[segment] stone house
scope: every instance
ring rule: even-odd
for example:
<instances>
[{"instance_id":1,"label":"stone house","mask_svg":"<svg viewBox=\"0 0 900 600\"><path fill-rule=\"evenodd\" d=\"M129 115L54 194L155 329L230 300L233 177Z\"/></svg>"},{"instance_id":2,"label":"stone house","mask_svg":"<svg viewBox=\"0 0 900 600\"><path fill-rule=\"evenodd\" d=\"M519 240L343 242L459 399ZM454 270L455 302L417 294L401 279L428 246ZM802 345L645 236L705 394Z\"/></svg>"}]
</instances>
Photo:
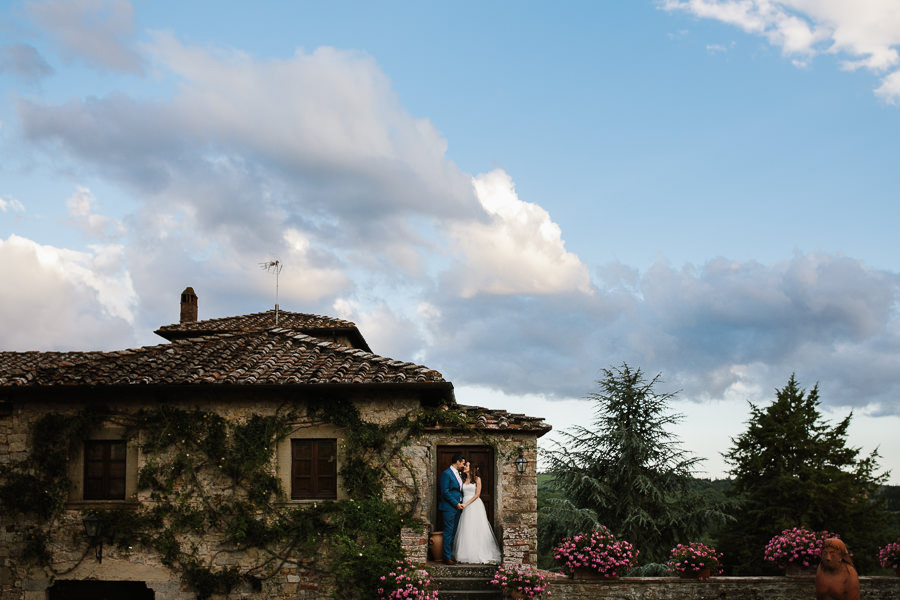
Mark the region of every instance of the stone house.
<instances>
[{"instance_id":1,"label":"stone house","mask_svg":"<svg viewBox=\"0 0 900 600\"><path fill-rule=\"evenodd\" d=\"M155 331L169 342L156 346L109 352L0 352L0 597L19 600L113 597L162 600L203 597L304 598L361 597L384 557L405 554L415 562L426 562L429 533L440 529L436 481L455 451L462 451L483 468L484 500L506 562L536 563L536 442L550 428L542 419L456 403L452 384L434 369L373 354L356 325L341 319L278 310L242 316L198 321L197 295L188 287L181 295L181 320Z\"/></svg>"}]
</instances>

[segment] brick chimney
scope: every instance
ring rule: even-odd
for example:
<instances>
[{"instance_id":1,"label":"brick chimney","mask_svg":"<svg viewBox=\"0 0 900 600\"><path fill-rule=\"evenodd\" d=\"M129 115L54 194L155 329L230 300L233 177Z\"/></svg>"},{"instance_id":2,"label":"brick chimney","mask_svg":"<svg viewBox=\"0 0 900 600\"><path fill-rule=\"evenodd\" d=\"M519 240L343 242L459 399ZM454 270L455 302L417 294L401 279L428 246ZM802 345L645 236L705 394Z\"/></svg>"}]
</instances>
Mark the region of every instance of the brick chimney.
<instances>
[{"instance_id":1,"label":"brick chimney","mask_svg":"<svg viewBox=\"0 0 900 600\"><path fill-rule=\"evenodd\" d=\"M180 323L191 322L197 322L198 318L198 298L192 287L188 287L181 293L180 314Z\"/></svg>"}]
</instances>

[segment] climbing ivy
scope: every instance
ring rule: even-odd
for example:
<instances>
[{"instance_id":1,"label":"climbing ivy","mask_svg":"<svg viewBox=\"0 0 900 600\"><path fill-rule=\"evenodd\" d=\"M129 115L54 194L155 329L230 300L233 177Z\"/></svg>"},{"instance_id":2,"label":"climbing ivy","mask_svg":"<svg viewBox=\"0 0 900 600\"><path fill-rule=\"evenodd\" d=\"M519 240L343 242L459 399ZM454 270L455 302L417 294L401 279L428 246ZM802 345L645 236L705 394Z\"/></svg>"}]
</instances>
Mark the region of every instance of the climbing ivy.
<instances>
[{"instance_id":1,"label":"climbing ivy","mask_svg":"<svg viewBox=\"0 0 900 600\"><path fill-rule=\"evenodd\" d=\"M125 553L139 545L157 552L163 564L179 572L201 600L215 594L227 594L237 583L248 582L256 589L291 563L336 580L334 598L370 598L382 575L403 557L399 533L402 526L422 526L409 520L421 498L417 478L397 475L390 465L393 458L403 458L399 450L432 426L469 427L463 414L439 409L420 409L383 426L363 420L353 403L324 399L308 403L307 419L339 426L347 433L340 475L349 499L299 505L288 504L274 471L276 445L290 433L299 416L292 410L280 410L271 415L254 414L242 419L227 419L216 412L163 406L130 414L113 412L104 407L89 407L76 415L49 413L36 422L31 432L33 452L21 461L0 467L0 504L4 510L29 513L37 524L26 532L23 557L53 569L48 533L58 528L71 483L66 472L67 460L99 426L112 420L125 426L125 439L139 442L144 462L138 473L138 489L151 501L95 511L104 521L104 538ZM255 563L243 569L217 566L213 556L201 561L199 549L190 541L209 536L216 532L215 554L243 554L241 564L247 565L247 549L257 549ZM406 488L407 506L382 501L386 478Z\"/></svg>"}]
</instances>

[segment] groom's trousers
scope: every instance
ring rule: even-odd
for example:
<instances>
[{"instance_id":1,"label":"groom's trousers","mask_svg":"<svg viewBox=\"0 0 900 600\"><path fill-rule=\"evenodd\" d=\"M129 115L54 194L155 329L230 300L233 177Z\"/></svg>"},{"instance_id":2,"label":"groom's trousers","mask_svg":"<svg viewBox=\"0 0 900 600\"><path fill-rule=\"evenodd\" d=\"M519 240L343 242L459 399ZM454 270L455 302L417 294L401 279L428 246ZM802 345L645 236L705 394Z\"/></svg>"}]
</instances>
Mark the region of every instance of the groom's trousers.
<instances>
[{"instance_id":1,"label":"groom's trousers","mask_svg":"<svg viewBox=\"0 0 900 600\"><path fill-rule=\"evenodd\" d=\"M452 559L452 554L453 542L455 537L456 529L461 511L455 508L451 510L441 510L444 522L443 533L443 545L442 550L444 559Z\"/></svg>"}]
</instances>

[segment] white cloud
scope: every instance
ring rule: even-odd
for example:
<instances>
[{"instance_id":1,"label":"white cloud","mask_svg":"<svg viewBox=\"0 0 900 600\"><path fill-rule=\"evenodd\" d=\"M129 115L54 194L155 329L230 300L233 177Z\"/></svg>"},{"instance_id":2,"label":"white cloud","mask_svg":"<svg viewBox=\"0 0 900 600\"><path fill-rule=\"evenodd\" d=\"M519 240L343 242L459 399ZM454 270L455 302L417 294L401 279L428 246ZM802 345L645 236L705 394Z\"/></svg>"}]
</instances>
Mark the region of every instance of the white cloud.
<instances>
[{"instance_id":1,"label":"white cloud","mask_svg":"<svg viewBox=\"0 0 900 600\"><path fill-rule=\"evenodd\" d=\"M79 59L89 65L122 72L139 73L143 71L141 57L129 46L134 33L134 9L128 0L33 0L25 4L29 15L51 33L67 59Z\"/></svg>"},{"instance_id":2,"label":"white cloud","mask_svg":"<svg viewBox=\"0 0 900 600\"><path fill-rule=\"evenodd\" d=\"M0 287L0 309L4 316L4 325L0 333L0 348L11 350L60 349L113 349L130 345L133 340L132 324L137 300L128 272L122 266L122 247L110 246L93 247L91 252L81 252L44 245L12 234L7 240L0 239L0 279L6 283Z\"/></svg>"},{"instance_id":3,"label":"white cloud","mask_svg":"<svg viewBox=\"0 0 900 600\"><path fill-rule=\"evenodd\" d=\"M880 86L875 91L876 95L882 98L885 102L896 105L900 105L900 71L896 71L883 78Z\"/></svg>"},{"instance_id":4,"label":"white cloud","mask_svg":"<svg viewBox=\"0 0 900 600\"><path fill-rule=\"evenodd\" d=\"M701 18L713 19L738 27L751 34L761 35L792 59L792 63L799 67L806 67L812 57L823 52L847 57L840 61L842 68L850 70L864 68L879 73L895 69L900 63L897 47L900 46L900 5L894 0L871 0L864 2L848 0L663 0L662 9L683 11ZM900 90L897 90L895 72L886 75L876 93L888 102L895 103L900 96Z\"/></svg>"},{"instance_id":5,"label":"white cloud","mask_svg":"<svg viewBox=\"0 0 900 600\"><path fill-rule=\"evenodd\" d=\"M179 82L173 99L162 101L140 101L119 93L52 106L21 99L18 110L27 140L47 149L61 165L66 159L81 169L89 168L133 193L141 208L128 224L139 243L154 244L165 237L166 248L148 247L138 251L153 255L191 248L191 256L216 256L223 262L239 259L254 264L267 253L287 255L292 244L283 234L292 230L307 246L311 262L327 270L354 268L391 278L420 277L442 244L421 229L438 232L438 222L476 220L485 216L467 176L445 157L447 143L427 120L411 116L400 104L374 59L362 53L323 48L310 53L297 51L291 58L259 60L237 51L186 46L167 33L157 33L144 48L163 74L172 75ZM307 288L298 298L308 298L311 288L332 292L338 284L330 274L323 287Z\"/></svg>"},{"instance_id":6,"label":"white cloud","mask_svg":"<svg viewBox=\"0 0 900 600\"><path fill-rule=\"evenodd\" d=\"M76 192L66 200L66 204L70 221L81 228L88 237L104 240L119 239L126 231L124 225L118 221L109 217L93 212L97 205L97 201L91 190L85 187L78 186Z\"/></svg>"},{"instance_id":7,"label":"white cloud","mask_svg":"<svg viewBox=\"0 0 900 600\"><path fill-rule=\"evenodd\" d=\"M23 204L18 200L14 198L5 198L0 195L0 212L6 212L10 211L15 212L25 212L25 208Z\"/></svg>"},{"instance_id":8,"label":"white cloud","mask_svg":"<svg viewBox=\"0 0 900 600\"><path fill-rule=\"evenodd\" d=\"M576 255L566 251L559 226L553 222L546 210L535 204L518 199L512 180L507 173L498 169L474 178L473 183L477 197L488 216L487 222L474 221L453 223L448 229L456 247L463 255L460 261L447 276L461 297L471 297L477 294L555 294L575 291L588 294L592 292L589 273Z\"/></svg>"}]
</instances>

